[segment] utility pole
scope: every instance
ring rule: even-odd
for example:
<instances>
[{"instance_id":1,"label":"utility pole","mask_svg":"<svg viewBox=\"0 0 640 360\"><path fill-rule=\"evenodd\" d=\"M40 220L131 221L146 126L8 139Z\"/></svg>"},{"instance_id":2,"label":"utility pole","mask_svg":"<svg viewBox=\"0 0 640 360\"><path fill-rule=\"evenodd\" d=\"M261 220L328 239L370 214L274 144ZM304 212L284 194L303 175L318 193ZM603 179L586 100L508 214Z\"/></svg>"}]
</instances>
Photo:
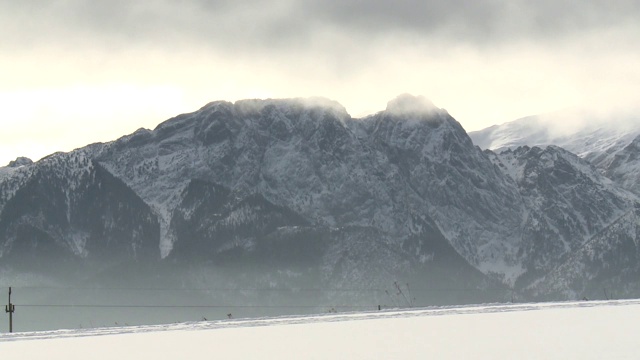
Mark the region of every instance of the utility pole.
<instances>
[{"instance_id":1,"label":"utility pole","mask_svg":"<svg viewBox=\"0 0 640 360\"><path fill-rule=\"evenodd\" d=\"M15 311L15 307L16 306L11 303L11 296L12 290L11 292L11 287L9 287L8 304L5 308L5 312L10 314L9 315L9 332L12 333L13 329L13 325L12 316Z\"/></svg>"}]
</instances>

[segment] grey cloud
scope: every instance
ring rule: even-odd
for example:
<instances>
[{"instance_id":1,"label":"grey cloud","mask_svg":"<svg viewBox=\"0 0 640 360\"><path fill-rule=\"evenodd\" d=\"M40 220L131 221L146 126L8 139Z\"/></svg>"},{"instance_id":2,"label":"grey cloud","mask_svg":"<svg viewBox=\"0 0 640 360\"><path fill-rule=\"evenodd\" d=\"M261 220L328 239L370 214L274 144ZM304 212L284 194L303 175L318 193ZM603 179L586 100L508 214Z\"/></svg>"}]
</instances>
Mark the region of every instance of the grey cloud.
<instances>
[{"instance_id":1,"label":"grey cloud","mask_svg":"<svg viewBox=\"0 0 640 360\"><path fill-rule=\"evenodd\" d=\"M584 1L550 0L527 1L523 0L394 0L352 0L330 1L308 0L251 0L245 1L213 0L170 1L166 0L144 1L111 0L107 1L78 0L52 1L24 0L20 1L0 0L0 11L4 18L13 18L13 36L0 42L12 42L15 46L54 41L64 42L79 38L90 42L110 41L131 45L139 42L165 46L178 45L182 41L233 50L251 51L264 48L312 47L314 35L328 28L336 29L344 36L365 36L370 38L389 34L408 33L420 38L439 37L449 41L464 42L480 45L530 38L536 40L561 37L577 33L631 23L640 23L640 2L620 0L615 2L599 0Z\"/></svg>"},{"instance_id":2,"label":"grey cloud","mask_svg":"<svg viewBox=\"0 0 640 360\"><path fill-rule=\"evenodd\" d=\"M346 0L335 3L308 0L297 5L311 15L338 26L374 34L396 31L404 31L423 36L441 35L456 41L467 41L481 44L516 40L520 38L531 38L535 40L562 37L576 33L605 28L627 23L638 23L640 19L640 1L618 1L614 2L599 0L584 1L566 0L509 0L505 1L493 0L406 0L384 1Z\"/></svg>"},{"instance_id":3,"label":"grey cloud","mask_svg":"<svg viewBox=\"0 0 640 360\"><path fill-rule=\"evenodd\" d=\"M429 35L441 29L455 27L473 33L489 34L498 20L498 6L495 1L482 0L478 1L453 0L447 1L421 1L413 0L379 1L346 0L334 3L326 3L314 1L305 1L298 6L309 15L340 27L375 34L384 33L390 31L407 31L422 35Z\"/></svg>"},{"instance_id":4,"label":"grey cloud","mask_svg":"<svg viewBox=\"0 0 640 360\"><path fill-rule=\"evenodd\" d=\"M189 1L149 0L133 1L121 0L99 1L85 0L47 1L29 0L14 2L0 0L0 29L12 23L12 37L0 40L0 44L10 42L12 46L25 47L50 43L72 43L79 40L97 46L105 42L130 46L151 44L163 47L179 46L183 43L230 48L281 42L281 36L298 36L306 31L290 31L301 25L292 17L288 19L286 9L281 2L270 0L252 0L240 2L225 0L205 1L195 0Z\"/></svg>"}]
</instances>

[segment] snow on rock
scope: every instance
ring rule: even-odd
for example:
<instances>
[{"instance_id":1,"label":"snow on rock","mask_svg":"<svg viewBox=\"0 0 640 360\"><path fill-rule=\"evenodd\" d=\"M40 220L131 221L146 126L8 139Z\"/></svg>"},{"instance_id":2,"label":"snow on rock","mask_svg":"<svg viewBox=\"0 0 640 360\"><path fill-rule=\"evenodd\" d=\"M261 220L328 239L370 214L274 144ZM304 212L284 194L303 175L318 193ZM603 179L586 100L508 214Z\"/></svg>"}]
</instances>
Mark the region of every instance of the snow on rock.
<instances>
[{"instance_id":1,"label":"snow on rock","mask_svg":"<svg viewBox=\"0 0 640 360\"><path fill-rule=\"evenodd\" d=\"M386 110L362 119L352 119L341 105L323 98L271 100L213 101L195 112L170 118L152 130L142 129L109 143L95 144L67 153L57 153L30 165L0 168L0 210L11 208L0 220L0 232L8 235L0 246L2 257L11 252L14 241L32 230L84 260L112 246L130 259L139 259L147 251L149 258L188 263L197 255L213 263L226 261L229 255L260 262L275 254L289 254L314 264L317 278L342 284L370 281L372 285L393 282L400 276L427 282L434 273L459 276L482 288L498 280L510 286L523 287L532 284L634 207L638 197L618 185L632 191L638 179L636 142L616 147L586 140L582 159L558 147L522 147L499 153L478 149L458 122L427 99L404 94L389 102ZM541 142L549 137L543 125L528 122L506 126L512 136L521 136L523 128L539 134ZM599 169L583 159L607 148ZM499 140L510 147L528 138ZM32 211L20 205L32 201Z\"/></svg>"},{"instance_id":2,"label":"snow on rock","mask_svg":"<svg viewBox=\"0 0 640 360\"><path fill-rule=\"evenodd\" d=\"M11 161L10 161L7 167L14 168L22 167L23 166L27 166L33 164L33 161L30 159L26 157L19 157L15 159L17 160Z\"/></svg>"},{"instance_id":3,"label":"snow on rock","mask_svg":"<svg viewBox=\"0 0 640 360\"><path fill-rule=\"evenodd\" d=\"M625 213L632 209L638 200L636 196L615 186L612 181L603 176L589 163L566 150L553 146L549 146L543 149L536 147L522 147L497 154L489 153L495 164L515 181L524 200L527 211L522 219L522 227L523 244L520 250L524 257L524 264L530 270L547 269L557 265L567 254L571 254L581 247L595 235L616 221Z\"/></svg>"},{"instance_id":4,"label":"snow on rock","mask_svg":"<svg viewBox=\"0 0 640 360\"><path fill-rule=\"evenodd\" d=\"M640 168L637 161L638 145L640 134L640 122L635 115L621 115L599 116L588 113L571 111L565 111L556 113L527 117L500 125L493 126L483 130L469 133L475 144L484 149L489 149L498 153L508 149L513 150L521 146L540 147L555 145L575 154L589 162L605 175L626 189L640 195L640 189L638 185L640 177Z\"/></svg>"}]
</instances>

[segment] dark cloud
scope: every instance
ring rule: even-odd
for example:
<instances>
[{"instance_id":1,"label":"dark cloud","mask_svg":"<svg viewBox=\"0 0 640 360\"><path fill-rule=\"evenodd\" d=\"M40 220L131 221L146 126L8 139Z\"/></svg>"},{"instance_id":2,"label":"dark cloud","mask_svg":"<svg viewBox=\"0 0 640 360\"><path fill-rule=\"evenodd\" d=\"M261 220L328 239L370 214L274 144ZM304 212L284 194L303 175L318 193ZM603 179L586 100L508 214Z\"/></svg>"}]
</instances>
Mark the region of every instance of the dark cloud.
<instances>
[{"instance_id":1,"label":"dark cloud","mask_svg":"<svg viewBox=\"0 0 640 360\"><path fill-rule=\"evenodd\" d=\"M494 31L495 26L499 23L500 7L496 2L483 0L477 1L454 0L446 1L418 1L414 0L376 1L346 0L330 4L316 1L307 1L299 3L300 11L305 12L309 16L345 29L350 29L371 34L383 34L389 32L412 32L416 34L427 36L446 30L468 34L480 34L486 36Z\"/></svg>"},{"instance_id":2,"label":"dark cloud","mask_svg":"<svg viewBox=\"0 0 640 360\"><path fill-rule=\"evenodd\" d=\"M509 0L505 1L493 0L406 0L384 1L344 0L336 3L330 2L306 1L297 3L301 11L316 19L344 28L372 34L381 34L400 31L412 33L419 36L442 36L451 41L463 41L481 44L526 39L538 40L568 36L594 30L599 30L629 23L636 24L640 21L640 1L619 1L615 2L598 0L585 1L565 0Z\"/></svg>"},{"instance_id":3,"label":"dark cloud","mask_svg":"<svg viewBox=\"0 0 640 360\"><path fill-rule=\"evenodd\" d=\"M331 29L346 37L355 36L373 37L408 34L418 38L436 38L444 40L482 45L530 39L535 41L561 38L579 33L628 24L640 24L640 2L620 0L615 1L527 0L352 0L330 1L308 0L249 0L245 1L211 0L172 1L166 0L131 1L121 0L100 1L84 0L48 1L26 0L0 0L0 11L6 35L7 31L12 35L1 40L4 44L30 46L41 43L83 41L96 43L105 42L126 44L149 43L159 46L181 46L180 42L232 49L291 48L312 46L314 38L324 30Z\"/></svg>"},{"instance_id":4,"label":"dark cloud","mask_svg":"<svg viewBox=\"0 0 640 360\"><path fill-rule=\"evenodd\" d=\"M165 48L197 45L230 48L254 47L282 44L284 37L292 39L308 33L310 29L300 29L301 25L294 16L288 16L289 8L280 2L271 0L250 0L241 2L222 0L207 1L195 0L191 1L147 0L136 1L118 0L101 1L83 0L49 1L27 0L19 2L0 0L0 28L12 36L0 39L0 44L22 47L49 44L78 44L84 46L128 46L151 45Z\"/></svg>"}]
</instances>

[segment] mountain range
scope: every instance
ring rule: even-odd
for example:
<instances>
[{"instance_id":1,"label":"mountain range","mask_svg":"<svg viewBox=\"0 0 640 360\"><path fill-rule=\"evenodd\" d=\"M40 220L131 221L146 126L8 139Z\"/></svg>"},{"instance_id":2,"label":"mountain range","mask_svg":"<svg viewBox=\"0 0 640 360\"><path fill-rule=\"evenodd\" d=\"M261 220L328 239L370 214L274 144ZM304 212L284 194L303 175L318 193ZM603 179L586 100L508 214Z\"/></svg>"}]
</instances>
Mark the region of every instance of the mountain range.
<instances>
[{"instance_id":1,"label":"mountain range","mask_svg":"<svg viewBox=\"0 0 640 360\"><path fill-rule=\"evenodd\" d=\"M449 113L422 97L403 95L389 102L385 110L360 119L352 118L339 103L320 98L213 102L192 113L179 115L150 130L142 129L109 143L97 143L66 153L56 153L36 162L21 157L0 169L0 280L47 283L65 281L95 284L172 284L203 288L288 289L326 289L320 294L304 294L304 301L318 304L329 301L350 303L393 302L406 305L537 299L597 298L614 293L617 297L640 296L640 247L640 129L617 133L606 128L564 137L565 141L531 130L535 122L527 119L469 134ZM246 290L240 297L248 303L258 301L287 302L287 295L279 293L266 300L262 294ZM226 295L230 301L240 301L236 295Z\"/></svg>"}]
</instances>

